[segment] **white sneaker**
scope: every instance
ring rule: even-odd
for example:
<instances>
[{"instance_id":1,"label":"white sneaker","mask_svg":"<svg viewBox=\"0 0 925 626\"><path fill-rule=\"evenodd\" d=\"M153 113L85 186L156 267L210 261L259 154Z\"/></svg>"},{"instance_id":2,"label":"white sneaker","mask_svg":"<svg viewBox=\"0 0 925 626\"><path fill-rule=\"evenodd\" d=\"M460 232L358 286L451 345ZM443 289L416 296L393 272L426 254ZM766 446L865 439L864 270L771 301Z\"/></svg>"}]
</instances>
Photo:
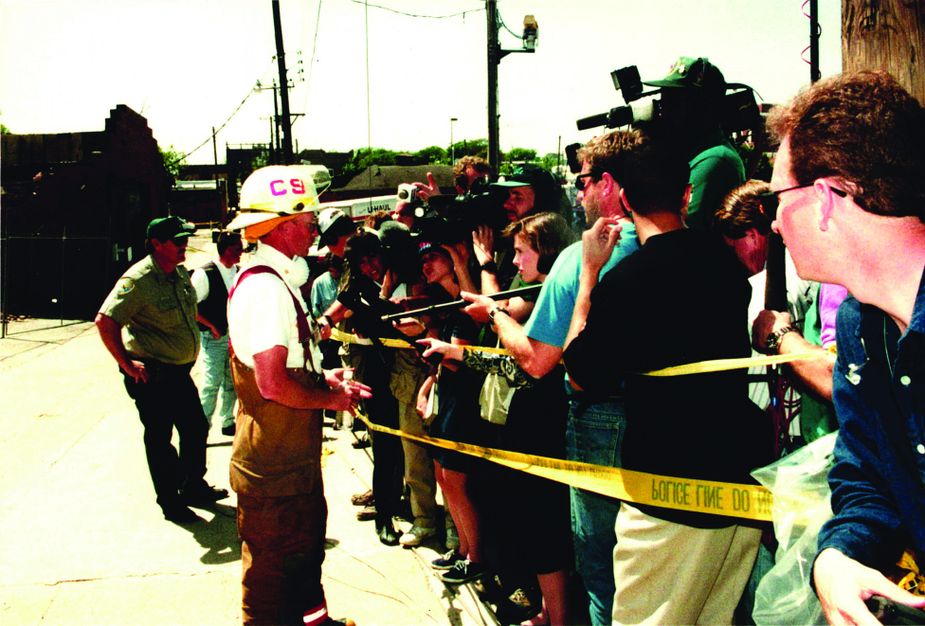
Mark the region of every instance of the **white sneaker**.
<instances>
[{"instance_id":1,"label":"white sneaker","mask_svg":"<svg viewBox=\"0 0 925 626\"><path fill-rule=\"evenodd\" d=\"M436 535L436 529L417 526L418 525L413 525L411 529L407 532L403 533L399 539L399 544L405 547L411 547L418 546L428 539Z\"/></svg>"}]
</instances>

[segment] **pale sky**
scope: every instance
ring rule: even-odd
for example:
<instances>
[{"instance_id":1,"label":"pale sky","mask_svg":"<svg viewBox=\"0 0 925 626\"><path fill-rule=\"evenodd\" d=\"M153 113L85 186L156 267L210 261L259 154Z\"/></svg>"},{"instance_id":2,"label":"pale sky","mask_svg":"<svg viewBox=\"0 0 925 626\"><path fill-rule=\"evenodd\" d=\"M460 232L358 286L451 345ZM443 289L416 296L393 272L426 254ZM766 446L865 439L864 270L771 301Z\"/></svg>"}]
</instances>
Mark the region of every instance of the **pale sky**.
<instances>
[{"instance_id":1,"label":"pale sky","mask_svg":"<svg viewBox=\"0 0 925 626\"><path fill-rule=\"evenodd\" d=\"M273 106L271 91L251 92L258 81L268 86L277 74L271 0L0 0L0 121L16 133L47 133L102 130L111 108L123 103L146 117L158 144L188 153L210 137L212 126L221 127L246 96L246 102L218 134L220 163L226 144L267 143ZM544 154L574 141L585 141L600 131L577 131L574 120L624 104L610 81L611 70L637 64L644 80L661 78L678 56L706 56L723 71L727 81L750 84L766 102L784 102L806 84L809 26L801 0L498 0L499 13L512 32L521 33L524 14L534 14L539 24L539 44L534 54L509 54L499 68L500 143L503 151L515 147L533 148ZM299 148L345 150L369 146L412 151L431 145L449 146L451 128L454 140L487 138L486 17L482 0L378 0L365 6L362 0L280 0L287 65L295 86L290 92L291 112L305 114L294 122L293 134ZM821 71L824 77L841 71L840 0L820 0ZM212 140L188 157L189 163L212 163ZM520 48L520 42L502 29L503 48ZM453 16L439 19L403 15L380 7L423 16Z\"/></svg>"}]
</instances>

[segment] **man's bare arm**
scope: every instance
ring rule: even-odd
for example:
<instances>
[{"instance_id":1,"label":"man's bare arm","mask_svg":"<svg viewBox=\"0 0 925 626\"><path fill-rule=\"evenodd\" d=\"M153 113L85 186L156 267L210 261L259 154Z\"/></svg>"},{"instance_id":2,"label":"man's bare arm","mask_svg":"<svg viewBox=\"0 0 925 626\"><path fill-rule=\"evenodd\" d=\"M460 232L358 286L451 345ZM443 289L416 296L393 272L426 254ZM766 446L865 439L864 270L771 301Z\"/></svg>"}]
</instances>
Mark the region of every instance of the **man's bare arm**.
<instances>
[{"instance_id":1,"label":"man's bare arm","mask_svg":"<svg viewBox=\"0 0 925 626\"><path fill-rule=\"evenodd\" d=\"M618 223L618 218L600 218L582 235L582 264L579 283L579 288L564 348L567 348L572 341L584 328L590 308L590 296L599 279L599 274L602 268L610 258L614 248L618 242L621 228Z\"/></svg>"},{"instance_id":2,"label":"man's bare arm","mask_svg":"<svg viewBox=\"0 0 925 626\"><path fill-rule=\"evenodd\" d=\"M497 332L502 344L511 354L520 367L531 376L535 378L540 378L552 371L560 361L562 353L562 349L531 338L525 332L523 326L512 317L504 314L495 315L495 324Z\"/></svg>"},{"instance_id":3,"label":"man's bare arm","mask_svg":"<svg viewBox=\"0 0 925 626\"><path fill-rule=\"evenodd\" d=\"M319 387L306 387L291 377L286 365L288 350L283 346L275 346L269 349L254 355L254 366L256 382L259 392L264 399L295 409L319 409L324 408L354 412L360 398L371 397L368 387L352 380L345 380L339 385L333 388Z\"/></svg>"},{"instance_id":4,"label":"man's bare arm","mask_svg":"<svg viewBox=\"0 0 925 626\"><path fill-rule=\"evenodd\" d=\"M110 317L102 313L98 313L95 319L95 323L103 343L110 353L115 359L121 370L137 382L148 382L148 373L143 363L131 358L124 345L121 334L121 326Z\"/></svg>"},{"instance_id":5,"label":"man's bare arm","mask_svg":"<svg viewBox=\"0 0 925 626\"><path fill-rule=\"evenodd\" d=\"M832 379L836 356L823 348L807 341L797 330L782 335L778 348L778 354L817 353L823 358L795 361L788 364L797 384L827 402L832 400ZM753 323L752 330L753 343L756 349L763 352L767 349L767 338L770 333L778 331L790 326L792 321L789 313L773 311L766 309L760 312Z\"/></svg>"}]
</instances>

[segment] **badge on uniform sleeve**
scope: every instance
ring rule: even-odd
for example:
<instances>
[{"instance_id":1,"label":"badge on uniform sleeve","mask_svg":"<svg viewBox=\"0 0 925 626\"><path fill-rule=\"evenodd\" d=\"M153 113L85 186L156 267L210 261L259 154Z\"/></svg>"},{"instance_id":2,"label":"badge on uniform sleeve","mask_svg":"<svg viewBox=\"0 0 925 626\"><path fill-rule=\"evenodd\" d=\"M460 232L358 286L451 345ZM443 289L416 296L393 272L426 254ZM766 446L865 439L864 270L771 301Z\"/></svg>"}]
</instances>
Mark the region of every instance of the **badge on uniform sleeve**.
<instances>
[{"instance_id":1,"label":"badge on uniform sleeve","mask_svg":"<svg viewBox=\"0 0 925 626\"><path fill-rule=\"evenodd\" d=\"M135 285L134 281L130 278L123 278L119 284L118 295L126 295L134 289Z\"/></svg>"}]
</instances>

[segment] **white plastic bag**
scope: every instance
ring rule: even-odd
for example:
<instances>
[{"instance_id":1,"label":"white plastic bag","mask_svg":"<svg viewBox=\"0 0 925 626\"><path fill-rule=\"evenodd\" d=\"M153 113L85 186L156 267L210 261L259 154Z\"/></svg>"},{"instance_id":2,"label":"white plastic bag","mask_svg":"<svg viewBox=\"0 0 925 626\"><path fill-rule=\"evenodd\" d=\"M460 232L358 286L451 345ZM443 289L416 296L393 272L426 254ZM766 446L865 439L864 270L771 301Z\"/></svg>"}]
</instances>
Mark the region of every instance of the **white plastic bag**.
<instances>
[{"instance_id":1,"label":"white plastic bag","mask_svg":"<svg viewBox=\"0 0 925 626\"><path fill-rule=\"evenodd\" d=\"M820 528L832 515L827 477L832 464L832 453L837 433L830 433L772 464L752 472L752 476L773 493L773 522L776 537L779 543L775 564L758 584L752 618L758 626L786 624L826 624L819 602L810 584L811 568L817 552L817 541Z\"/></svg>"}]
</instances>

